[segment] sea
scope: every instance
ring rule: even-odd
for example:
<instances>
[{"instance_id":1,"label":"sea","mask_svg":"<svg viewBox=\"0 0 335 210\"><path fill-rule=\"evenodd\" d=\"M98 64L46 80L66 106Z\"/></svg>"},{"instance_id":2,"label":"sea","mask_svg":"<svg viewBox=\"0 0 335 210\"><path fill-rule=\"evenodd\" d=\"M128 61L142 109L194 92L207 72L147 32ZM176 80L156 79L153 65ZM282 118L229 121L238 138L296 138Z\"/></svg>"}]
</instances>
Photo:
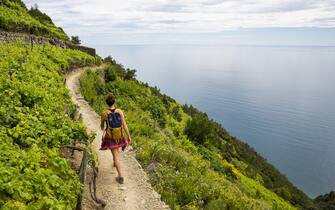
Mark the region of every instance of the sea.
<instances>
[{"instance_id":1,"label":"sea","mask_svg":"<svg viewBox=\"0 0 335 210\"><path fill-rule=\"evenodd\" d=\"M110 55L127 68L136 69L138 79L151 85L156 86L164 93L174 98L182 104L192 104L200 110L205 112L212 118L223 125L232 135L237 137L251 146L284 174L299 188L312 198L335 189L335 47L283 46L241 46L219 45L106 45L96 46L98 54L105 56Z\"/></svg>"}]
</instances>

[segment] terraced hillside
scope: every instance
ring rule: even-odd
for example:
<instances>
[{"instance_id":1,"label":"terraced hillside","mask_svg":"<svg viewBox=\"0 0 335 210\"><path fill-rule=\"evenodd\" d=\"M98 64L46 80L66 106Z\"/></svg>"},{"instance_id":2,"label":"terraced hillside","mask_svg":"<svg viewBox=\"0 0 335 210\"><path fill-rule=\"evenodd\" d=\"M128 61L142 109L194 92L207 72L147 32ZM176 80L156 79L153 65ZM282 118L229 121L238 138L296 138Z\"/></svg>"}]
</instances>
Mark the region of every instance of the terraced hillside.
<instances>
[{"instance_id":1,"label":"terraced hillside","mask_svg":"<svg viewBox=\"0 0 335 210\"><path fill-rule=\"evenodd\" d=\"M0 0L0 29L7 31L27 33L46 37L55 37L64 40L68 40L68 36L65 33L62 28L56 27L49 16L43 13L37 8L31 8L29 11L21 0Z\"/></svg>"}]
</instances>

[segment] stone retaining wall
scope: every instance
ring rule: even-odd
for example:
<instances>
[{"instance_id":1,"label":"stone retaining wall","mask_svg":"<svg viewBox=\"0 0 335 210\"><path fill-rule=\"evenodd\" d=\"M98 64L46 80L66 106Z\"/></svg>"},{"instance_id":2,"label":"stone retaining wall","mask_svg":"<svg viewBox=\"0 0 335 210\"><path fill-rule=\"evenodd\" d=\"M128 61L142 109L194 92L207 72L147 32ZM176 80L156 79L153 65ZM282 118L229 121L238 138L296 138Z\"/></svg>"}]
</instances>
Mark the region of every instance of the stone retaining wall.
<instances>
[{"instance_id":1,"label":"stone retaining wall","mask_svg":"<svg viewBox=\"0 0 335 210\"><path fill-rule=\"evenodd\" d=\"M1 30L0 31L0 44L3 44L10 43L18 41L22 41L27 44L36 44L38 45L51 44L59 47L73 49L82 51L94 56L96 55L96 49L78 45L77 45L55 38L47 38L28 34L9 32Z\"/></svg>"}]
</instances>

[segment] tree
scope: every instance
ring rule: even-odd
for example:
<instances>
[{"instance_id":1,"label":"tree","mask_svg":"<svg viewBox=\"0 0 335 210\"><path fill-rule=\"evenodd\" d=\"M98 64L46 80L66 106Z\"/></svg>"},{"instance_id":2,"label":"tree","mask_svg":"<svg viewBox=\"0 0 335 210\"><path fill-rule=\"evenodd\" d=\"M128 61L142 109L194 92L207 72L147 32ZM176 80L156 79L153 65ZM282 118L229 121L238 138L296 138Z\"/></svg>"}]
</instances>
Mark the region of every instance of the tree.
<instances>
[{"instance_id":1,"label":"tree","mask_svg":"<svg viewBox=\"0 0 335 210\"><path fill-rule=\"evenodd\" d=\"M105 79L106 83L113 81L115 81L117 77L117 75L113 68L111 67L113 66L108 66L105 70Z\"/></svg>"},{"instance_id":2,"label":"tree","mask_svg":"<svg viewBox=\"0 0 335 210\"><path fill-rule=\"evenodd\" d=\"M164 128L166 123L165 114L166 111L162 105L158 100L153 100L152 102L151 100L148 108L150 113L154 120L154 127L155 129L157 122L159 125L159 126Z\"/></svg>"},{"instance_id":3,"label":"tree","mask_svg":"<svg viewBox=\"0 0 335 210\"><path fill-rule=\"evenodd\" d=\"M177 105L173 107L171 111L171 114L174 118L175 119L178 121L181 121L182 120L182 116L181 115L179 105L178 107Z\"/></svg>"},{"instance_id":4,"label":"tree","mask_svg":"<svg viewBox=\"0 0 335 210\"><path fill-rule=\"evenodd\" d=\"M116 61L110 56L106 56L108 57L104 58L104 62L109 64L114 65L116 64Z\"/></svg>"},{"instance_id":5,"label":"tree","mask_svg":"<svg viewBox=\"0 0 335 210\"><path fill-rule=\"evenodd\" d=\"M184 132L188 137L191 140L195 143L199 145L204 145L208 144L217 145L218 137L216 133L216 128L215 123L206 116L202 114L196 114L189 120L187 122Z\"/></svg>"},{"instance_id":6,"label":"tree","mask_svg":"<svg viewBox=\"0 0 335 210\"><path fill-rule=\"evenodd\" d=\"M132 69L126 69L126 74L124 75L124 79L127 80L134 80L136 77L136 70L135 69L131 70Z\"/></svg>"},{"instance_id":7,"label":"tree","mask_svg":"<svg viewBox=\"0 0 335 210\"><path fill-rule=\"evenodd\" d=\"M81 39L80 41L79 36L71 36L71 41L73 44L80 45L81 43Z\"/></svg>"}]
</instances>

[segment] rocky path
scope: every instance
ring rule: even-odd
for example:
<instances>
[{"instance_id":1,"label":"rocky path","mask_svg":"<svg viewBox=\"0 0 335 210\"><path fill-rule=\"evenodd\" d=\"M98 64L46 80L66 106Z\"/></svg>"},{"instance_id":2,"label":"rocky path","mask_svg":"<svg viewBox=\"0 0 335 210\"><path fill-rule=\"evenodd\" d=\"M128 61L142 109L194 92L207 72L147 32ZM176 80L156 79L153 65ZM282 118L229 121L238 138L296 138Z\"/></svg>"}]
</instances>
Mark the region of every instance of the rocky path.
<instances>
[{"instance_id":1,"label":"rocky path","mask_svg":"<svg viewBox=\"0 0 335 210\"><path fill-rule=\"evenodd\" d=\"M82 115L83 121L89 132L96 132L97 134L92 146L97 151L99 162L99 176L97 180L97 196L108 203L105 209L122 210L141 210L150 209L154 210L169 209L169 207L162 202L158 193L154 191L150 184L148 182L148 177L140 165L135 158L134 152L130 146L123 152L120 151L122 168L124 172L125 183L122 185L118 184L115 180L117 173L113 166L112 155L110 151L98 151L101 142L100 117L89 105L84 99L80 92L80 87L78 79L85 69L78 69L68 75L67 78L66 84L70 92L71 97L74 103L79 105L80 112ZM89 194L88 187L88 183L86 183L85 188L83 202L84 204L83 209L99 209L98 205L95 205Z\"/></svg>"}]
</instances>

